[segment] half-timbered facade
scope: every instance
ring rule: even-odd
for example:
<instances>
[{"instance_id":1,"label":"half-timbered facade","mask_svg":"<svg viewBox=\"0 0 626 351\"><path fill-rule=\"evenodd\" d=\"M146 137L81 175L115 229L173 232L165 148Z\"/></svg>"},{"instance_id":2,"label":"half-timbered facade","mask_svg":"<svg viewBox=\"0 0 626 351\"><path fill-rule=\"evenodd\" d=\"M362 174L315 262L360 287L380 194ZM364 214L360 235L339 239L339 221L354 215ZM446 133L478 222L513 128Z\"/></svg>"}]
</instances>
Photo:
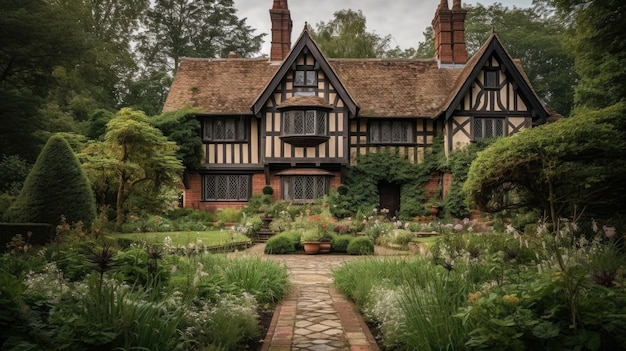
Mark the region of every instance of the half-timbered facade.
<instances>
[{"instance_id":1,"label":"half-timbered facade","mask_svg":"<svg viewBox=\"0 0 626 351\"><path fill-rule=\"evenodd\" d=\"M270 14L272 22L272 43L270 58L245 59L234 56L224 59L182 59L164 108L170 110L191 106L203 111L196 116L201 122L205 156L201 172L188 175L184 197L184 206L208 209L243 206L253 194L260 194L266 184L275 189L274 198L300 203L313 201L341 183L344 170L356 162L358 155L391 149L415 162L420 162L437 135L443 135L446 153L483 138L503 137L544 122L549 115L532 88L519 62L511 58L496 35L492 35L468 62L464 39L465 11L458 0L449 9L447 0L441 0L434 17L436 58L428 60L333 59L324 56L305 28L293 46L290 41L292 23L286 0L274 0Z\"/></svg>"}]
</instances>

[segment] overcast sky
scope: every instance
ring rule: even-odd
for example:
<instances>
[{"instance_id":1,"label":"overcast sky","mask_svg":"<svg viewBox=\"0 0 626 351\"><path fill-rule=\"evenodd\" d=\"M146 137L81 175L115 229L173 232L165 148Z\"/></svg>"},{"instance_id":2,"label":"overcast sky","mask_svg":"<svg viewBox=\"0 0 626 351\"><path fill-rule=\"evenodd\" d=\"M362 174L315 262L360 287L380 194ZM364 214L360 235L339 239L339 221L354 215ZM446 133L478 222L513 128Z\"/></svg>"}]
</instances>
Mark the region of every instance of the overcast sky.
<instances>
[{"instance_id":1,"label":"overcast sky","mask_svg":"<svg viewBox=\"0 0 626 351\"><path fill-rule=\"evenodd\" d=\"M289 7L293 23L292 42L293 44L304 27L304 23L308 22L314 29L316 24L322 21L327 22L333 18L333 13L344 9L361 10L366 18L367 22L367 31L375 33L382 36L391 35L393 39L391 43L393 47L397 45L404 49L417 46L424 38L422 34L426 27L430 26L437 6L441 0L288 0ZM269 55L269 47L271 39L269 10L273 5L273 0L234 0L235 7L238 11L237 15L240 19L247 18L246 23L257 30L256 34L267 33L261 53ZM463 4L478 4L488 5L498 2L508 7L530 7L533 0L508 0L474 1L462 1ZM449 0L450 6L453 0Z\"/></svg>"}]
</instances>

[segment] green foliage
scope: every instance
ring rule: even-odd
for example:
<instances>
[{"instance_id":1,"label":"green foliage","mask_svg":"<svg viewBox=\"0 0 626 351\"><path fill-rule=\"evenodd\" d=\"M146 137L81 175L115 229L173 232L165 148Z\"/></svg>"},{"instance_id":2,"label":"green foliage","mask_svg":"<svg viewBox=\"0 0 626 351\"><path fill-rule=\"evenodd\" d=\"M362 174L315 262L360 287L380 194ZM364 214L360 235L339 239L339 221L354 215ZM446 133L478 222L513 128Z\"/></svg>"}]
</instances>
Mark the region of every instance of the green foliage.
<instances>
[{"instance_id":1,"label":"green foliage","mask_svg":"<svg viewBox=\"0 0 626 351\"><path fill-rule=\"evenodd\" d=\"M44 245L51 242L54 237L54 226L43 223L0 223L0 245L3 246L10 241L12 237L18 234L25 238L28 236L28 242L33 245ZM30 231L31 235L27 235Z\"/></svg>"},{"instance_id":2,"label":"green foliage","mask_svg":"<svg viewBox=\"0 0 626 351\"><path fill-rule=\"evenodd\" d=\"M285 297L289 283L289 278L287 273L286 266L256 257L243 257L238 259L233 260L223 267L220 273L228 284L235 284L242 291L254 295L257 301L262 304L269 303L275 303L281 300Z\"/></svg>"},{"instance_id":3,"label":"green foliage","mask_svg":"<svg viewBox=\"0 0 626 351\"><path fill-rule=\"evenodd\" d=\"M626 99L626 72L622 68L626 63L626 58L623 54L626 50L626 8L624 2L617 0L595 1L567 0L552 0L570 26L569 39L570 48L573 52L576 60L575 70L581 78L575 88L575 102L576 108L584 108L601 109L622 102Z\"/></svg>"},{"instance_id":4,"label":"green foliage","mask_svg":"<svg viewBox=\"0 0 626 351\"><path fill-rule=\"evenodd\" d=\"M626 184L622 175L626 169L625 154L626 127L623 117L626 113L626 105L619 104L609 108L597 111L581 111L575 116L560 121L521 132L512 137L499 139L481 153L471 165L467 181L463 188L468 197L468 201L474 203L482 210L499 211L509 208L534 208L549 215L553 223L558 217L573 213L578 213L583 209L587 217L606 218L624 203ZM501 201L508 192L508 202Z\"/></svg>"},{"instance_id":5,"label":"green foliage","mask_svg":"<svg viewBox=\"0 0 626 351\"><path fill-rule=\"evenodd\" d=\"M372 209L379 207L378 182L385 181L401 185L400 218L412 218L424 211L425 194L423 186L430 178L432 163L426 162L418 164L411 163L407 158L385 149L366 155L359 155L356 166L348 167L345 182L348 187L348 192L344 201L352 205L347 209L353 213L360 211L370 213Z\"/></svg>"},{"instance_id":6,"label":"green foliage","mask_svg":"<svg viewBox=\"0 0 626 351\"><path fill-rule=\"evenodd\" d=\"M200 123L193 113L197 110L188 108L184 108L177 111L171 112L165 112L160 115L151 118L150 122L157 128L171 141L176 143L178 147L176 154L177 158L181 161L186 171L197 171L202 163L203 156L202 141L199 134L200 127Z\"/></svg>"},{"instance_id":7,"label":"green foliage","mask_svg":"<svg viewBox=\"0 0 626 351\"><path fill-rule=\"evenodd\" d=\"M270 196L274 193L274 189L269 185L267 185L263 187L262 191L264 195L270 195Z\"/></svg>"},{"instance_id":8,"label":"green foliage","mask_svg":"<svg viewBox=\"0 0 626 351\"><path fill-rule=\"evenodd\" d=\"M346 249L346 252L351 255L370 255L374 254L374 244L369 238L365 237L356 237L352 240L351 240Z\"/></svg>"},{"instance_id":9,"label":"green foliage","mask_svg":"<svg viewBox=\"0 0 626 351\"><path fill-rule=\"evenodd\" d=\"M95 201L89 182L76 157L66 141L58 136L53 136L49 140L37 160L26 180L23 188L15 202L6 214L7 219L13 222L28 222L58 224L62 215L71 223L82 221L89 226L96 216Z\"/></svg>"},{"instance_id":10,"label":"green foliage","mask_svg":"<svg viewBox=\"0 0 626 351\"><path fill-rule=\"evenodd\" d=\"M32 167L32 165L18 155L6 156L8 155L2 155L0 162L0 193L6 193L10 195L17 196L22 188L23 184L29 173Z\"/></svg>"},{"instance_id":11,"label":"green foliage","mask_svg":"<svg viewBox=\"0 0 626 351\"><path fill-rule=\"evenodd\" d=\"M357 12L349 9L335 12L332 20L327 23L321 22L316 25L316 30L310 30L310 34L326 57L339 58L371 58L382 57L385 52L389 47L389 43L391 39L389 35L382 37L377 34L366 32L366 19L360 10Z\"/></svg>"},{"instance_id":12,"label":"green foliage","mask_svg":"<svg viewBox=\"0 0 626 351\"><path fill-rule=\"evenodd\" d=\"M238 209L230 208L222 208L224 209L219 209L216 213L216 218L219 222L226 223L236 223L240 221L242 214L242 210Z\"/></svg>"},{"instance_id":13,"label":"green foliage","mask_svg":"<svg viewBox=\"0 0 626 351\"><path fill-rule=\"evenodd\" d=\"M295 243L292 239L290 235L287 235L282 233L272 236L267 242L263 253L270 254L290 254L295 252Z\"/></svg>"},{"instance_id":14,"label":"green foliage","mask_svg":"<svg viewBox=\"0 0 626 351\"><path fill-rule=\"evenodd\" d=\"M332 249L333 252L343 253L347 253L347 248L350 243L354 238L354 236L350 235L334 235L331 241Z\"/></svg>"},{"instance_id":15,"label":"green foliage","mask_svg":"<svg viewBox=\"0 0 626 351\"><path fill-rule=\"evenodd\" d=\"M163 207L168 205L167 201L168 189L173 190L178 184L179 176L182 172L183 168L180 161L175 157L178 148L174 142L168 140L158 129L151 126L147 117L144 113L124 108L107 124L107 131L103 142L94 142L85 149L82 154L84 168L91 179L98 194L106 194L109 188L117 187L115 207L116 211L116 225L121 227L127 211L140 210L133 208L128 208L127 201L133 197L139 205L150 204ZM151 208L155 210L160 208Z\"/></svg>"},{"instance_id":16,"label":"green foliage","mask_svg":"<svg viewBox=\"0 0 626 351\"><path fill-rule=\"evenodd\" d=\"M250 197L248 204L243 210L247 215L251 215L263 212L264 209L268 209L272 201L271 196L264 194L255 194Z\"/></svg>"}]
</instances>

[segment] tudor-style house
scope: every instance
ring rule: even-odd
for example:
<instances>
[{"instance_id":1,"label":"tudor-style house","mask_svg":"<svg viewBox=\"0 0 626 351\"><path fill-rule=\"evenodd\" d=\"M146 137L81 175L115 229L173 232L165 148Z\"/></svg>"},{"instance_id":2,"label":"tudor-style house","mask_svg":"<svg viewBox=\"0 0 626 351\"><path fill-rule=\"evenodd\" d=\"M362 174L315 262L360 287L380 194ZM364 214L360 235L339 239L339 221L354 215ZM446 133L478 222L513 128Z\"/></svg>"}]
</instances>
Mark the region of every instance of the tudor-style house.
<instances>
[{"instance_id":1,"label":"tudor-style house","mask_svg":"<svg viewBox=\"0 0 626 351\"><path fill-rule=\"evenodd\" d=\"M356 162L357 155L376 152L382 148L391 148L415 162L420 162L437 135L443 135L446 153L483 138L503 137L545 122L549 115L531 86L519 61L513 60L494 33L468 61L464 35L465 12L459 0L454 0L451 9L447 0L441 0L432 22L435 42L435 58L426 60L382 59L328 59L311 38L306 26L292 48L291 41L292 22L286 0L274 0L270 12L272 36L270 58L239 58L234 54L225 59L182 59L164 107L166 112L189 106L198 108L205 158L200 172L187 175L183 206L211 210L219 208L244 206L253 194L260 194L266 184L274 188L274 198L298 202L311 202L341 184L344 170Z\"/></svg>"}]
</instances>

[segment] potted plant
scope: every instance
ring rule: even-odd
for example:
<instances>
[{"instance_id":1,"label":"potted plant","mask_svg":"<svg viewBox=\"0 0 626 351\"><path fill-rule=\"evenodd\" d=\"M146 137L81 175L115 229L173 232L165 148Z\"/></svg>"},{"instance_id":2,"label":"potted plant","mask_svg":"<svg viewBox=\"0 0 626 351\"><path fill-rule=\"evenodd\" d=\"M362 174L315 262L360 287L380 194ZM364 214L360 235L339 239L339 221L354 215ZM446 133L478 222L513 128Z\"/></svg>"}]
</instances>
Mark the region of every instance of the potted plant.
<instances>
[{"instance_id":1,"label":"potted plant","mask_svg":"<svg viewBox=\"0 0 626 351\"><path fill-rule=\"evenodd\" d=\"M332 236L328 228L322 228L321 231L319 240L320 244L319 254L320 253L329 253L332 247L331 244Z\"/></svg>"},{"instance_id":2,"label":"potted plant","mask_svg":"<svg viewBox=\"0 0 626 351\"><path fill-rule=\"evenodd\" d=\"M320 247L320 235L317 229L310 229L302 233L301 240L306 254L315 254L319 253Z\"/></svg>"}]
</instances>

